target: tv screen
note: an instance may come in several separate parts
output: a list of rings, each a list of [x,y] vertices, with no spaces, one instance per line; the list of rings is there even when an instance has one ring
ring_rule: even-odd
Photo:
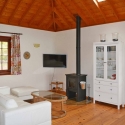
[[[56,54],[43,54],[43,67],[59,67],[66,68],[66,55]]]

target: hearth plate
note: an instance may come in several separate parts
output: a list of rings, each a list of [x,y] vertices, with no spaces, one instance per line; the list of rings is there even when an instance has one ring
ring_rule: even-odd
[[[74,98],[66,100],[65,104],[66,103],[68,105],[82,105],[90,103],[92,103],[92,102],[91,98],[89,101],[88,99],[78,102],[77,103],[76,98]]]

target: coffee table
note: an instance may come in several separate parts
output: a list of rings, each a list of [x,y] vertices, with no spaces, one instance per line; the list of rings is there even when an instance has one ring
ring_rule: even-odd
[[[52,118],[57,118],[64,117],[66,114],[66,112],[63,108],[63,102],[67,100],[67,96],[54,92],[39,90],[41,91],[35,91],[30,94],[33,96],[33,101],[36,102],[40,101],[45,100],[52,102],[60,102],[61,104],[61,112],[64,113],[58,116],[53,115],[55,116],[52,115]]]

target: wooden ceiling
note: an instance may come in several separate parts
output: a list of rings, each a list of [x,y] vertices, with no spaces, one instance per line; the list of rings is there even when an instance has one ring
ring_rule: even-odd
[[[42,30],[53,31],[55,32],[64,30],[73,29],[76,27],[76,20],[75,16],[78,15],[80,16],[82,20],[81,23],[81,27],[85,27],[102,24],[124,21],[125,19],[125,0],[106,0],[102,2],[98,2],[98,0],[0,0],[0,23],[2,24],[6,24],[24,27],[33,28]]]

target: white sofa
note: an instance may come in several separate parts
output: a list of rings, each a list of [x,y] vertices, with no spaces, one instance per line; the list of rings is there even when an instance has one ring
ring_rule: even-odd
[[[10,94],[10,88],[8,87],[0,87],[0,125],[51,125],[51,103],[47,101],[44,101],[32,104],[25,102],[22,100]]]

